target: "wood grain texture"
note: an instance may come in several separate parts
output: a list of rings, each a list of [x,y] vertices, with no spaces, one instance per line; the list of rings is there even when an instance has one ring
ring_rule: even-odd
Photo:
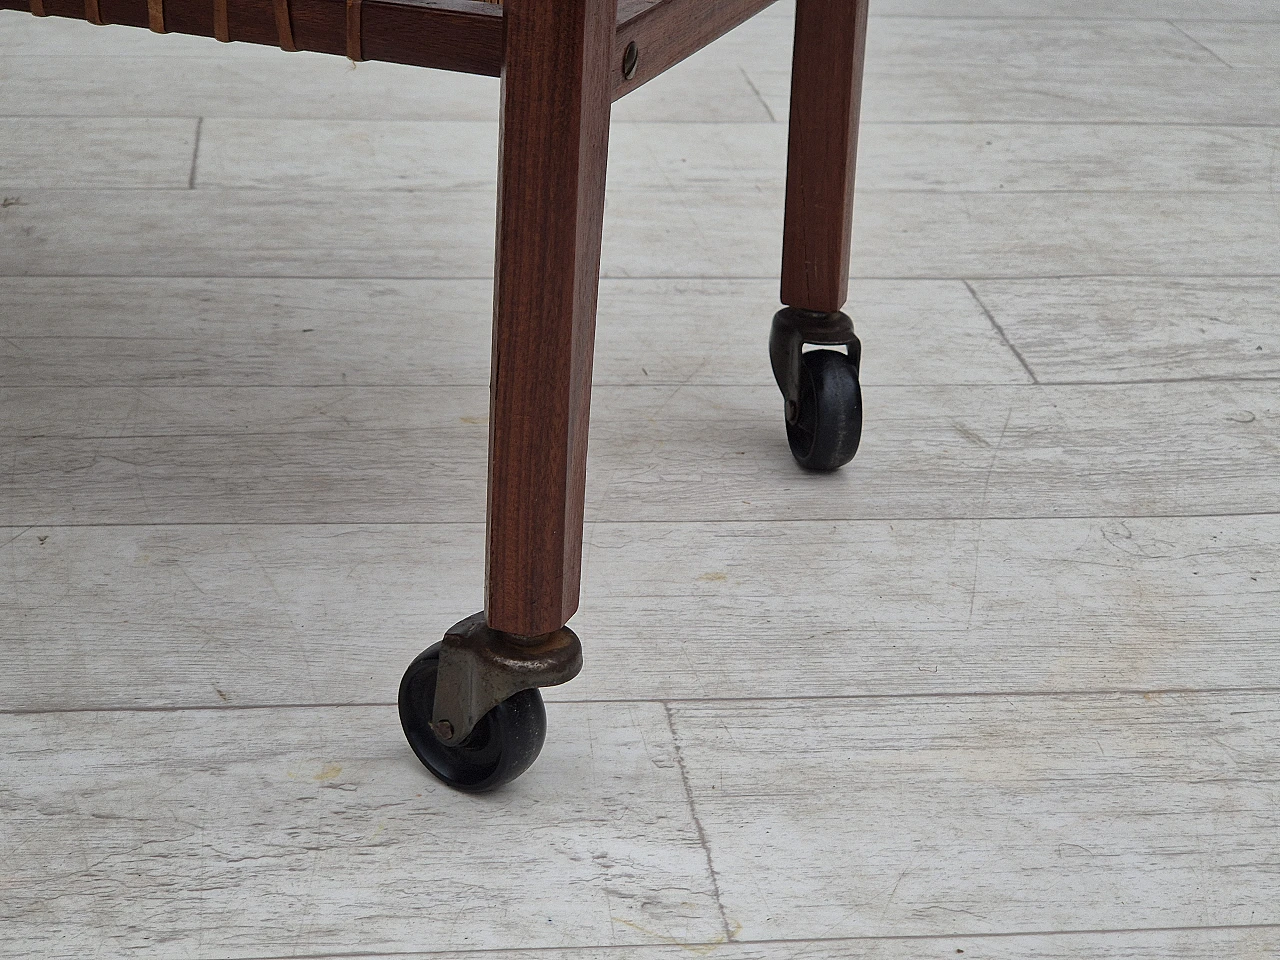
[[[491,275],[493,198],[489,191],[456,191],[428,196],[379,192],[330,194],[287,189],[265,191],[19,191],[20,202],[0,211],[0,276],[33,275],[153,276],[482,277]],[[1272,250],[1280,247],[1280,223],[1270,204],[1246,195],[1034,193],[1021,194],[869,193],[859,201],[852,276],[927,279],[1100,275],[1193,276],[1200,275],[1271,276],[1277,272]],[[783,192],[780,183],[771,191],[713,187],[699,193],[696,204],[679,191],[621,187],[611,192],[601,264],[605,276],[776,278],[781,249],[780,231],[759,226],[782,223]]]
[[[276,49],[247,47],[230,56],[216,46],[210,55],[192,58],[182,71],[168,71],[144,50],[170,42],[138,32],[149,44],[133,55],[77,55],[74,63],[7,53],[0,61],[0,115],[42,115],[55,103],[59,113],[92,116],[182,116],[360,118],[431,120],[497,118],[497,86],[491,78],[425,70],[393,64],[366,64],[353,71],[341,58],[315,55],[284,57]],[[1113,44],[1109,63],[1089,66],[944,62],[868,62],[862,118],[873,122],[1137,122],[1280,125],[1278,78],[1266,67],[1229,68],[1219,63],[1187,64],[1161,55],[1149,66],[1123,64],[1122,56],[1140,57],[1150,44],[1140,39]],[[765,62],[733,56],[738,32],[755,28],[750,23],[618,103],[615,120],[670,122],[785,119],[791,78],[784,56],[774,52]],[[786,49],[786,30],[747,49]],[[89,87],[76,79],[89,74],[102,79]],[[1015,32],[990,53],[1019,42]],[[1054,37],[1038,37],[1040,46],[1052,51]],[[958,49],[941,35],[938,49]],[[40,27],[49,22],[14,14]]]
[[[1174,25],[1215,55],[1232,67],[1255,67],[1274,70],[1277,62],[1277,51],[1280,47],[1280,17],[1271,23],[1256,23],[1243,30],[1238,25],[1219,21],[1183,21]]]
[[[1075,387],[868,387],[865,392],[868,430],[855,468],[830,477],[802,473],[787,456],[776,389],[768,387],[616,387],[597,390],[586,516],[606,520],[762,520],[1204,515],[1273,512],[1280,492],[1280,410],[1272,383],[1189,383]],[[300,388],[5,389],[0,395],[0,434],[7,450],[0,488],[5,525],[142,522],[442,522],[481,519],[487,392],[482,388]]]
[[[364,59],[496,76],[502,66],[502,9],[478,0],[368,0],[363,6],[361,41]],[[164,0],[164,27],[174,33],[281,47],[281,36],[272,4],[231,3],[225,6],[227,37],[222,37],[214,15],[215,6],[200,0]],[[347,29],[344,3],[333,0],[290,0],[295,49],[344,56],[347,50]],[[147,0],[100,0],[102,23],[149,28],[152,20]],[[46,0],[45,11],[52,16],[86,19],[86,6],[72,0]],[[20,7],[10,2],[3,5],[12,9],[26,9],[25,1]]]
[[[503,118],[501,130],[490,415],[485,612],[490,628],[524,636],[545,635],[562,627],[578,608],[587,449],[611,103],[611,55],[617,15],[616,0],[507,0],[505,7],[507,51],[503,75]]]
[[[879,190],[979,192],[1060,191],[1268,192],[1272,186],[1274,156],[1280,148],[1280,128],[1194,126],[1057,124],[943,124],[865,123],[859,138],[858,187],[860,195]],[[488,187],[493,182],[496,129],[492,123],[459,121],[282,120],[210,118],[202,123],[198,188],[276,188],[288,184],[326,190],[447,190]],[[784,124],[732,123],[612,123],[609,176],[614,189],[661,188],[696,195],[713,188],[774,192],[784,175],[788,130]],[[28,130],[49,131],[59,122],[43,117],[31,122],[18,118],[7,121],[17,137]],[[122,158],[103,155],[99,161],[123,183],[132,173]],[[2,182],[21,184],[27,170],[5,167]],[[133,173],[130,184],[148,184]]]
[[[164,70],[162,57],[152,58],[140,50],[136,56],[79,55],[70,64],[42,56],[5,55],[0,61],[0,115],[44,115],[57,103],[59,113],[86,116],[181,116],[355,118],[374,116],[389,120],[496,119],[498,102],[494,79],[373,62],[353,70],[339,57],[314,55],[285,57],[272,48],[246,49],[235,55],[192,57],[181,71]],[[1002,66],[997,63],[912,63],[905,60],[882,67],[870,59],[864,89],[862,120],[877,122],[1094,122],[1280,125],[1280,80],[1267,68],[1161,62],[1152,65]],[[772,121],[786,119],[791,71],[775,52],[773,64],[731,58],[736,32],[619,102],[613,119],[634,122]],[[1113,58],[1142,52],[1117,43]],[[100,83],[87,86],[77,80],[86,74],[100,77]],[[141,32],[138,36],[162,47],[168,43]],[[786,31],[777,35],[785,49]]]
[[[1273,70],[1204,64],[1196,67],[1162,65],[1146,67],[1116,65],[1078,69],[1048,66],[1001,67],[990,64],[941,64],[882,70],[871,63],[864,82],[863,120],[902,122],[1041,122],[1126,123],[1156,120],[1161,123],[1276,125],[1280,122],[1280,80]],[[746,73],[775,117],[786,117],[789,82],[788,71],[746,68]]]
[[[37,116],[49,114],[49,104],[60,104],[54,113],[90,116],[178,116],[356,118],[373,116],[389,119],[442,120],[456,119],[496,121],[501,98],[494,78],[367,61],[354,69],[341,58],[311,53],[287,57],[268,47],[224,45],[200,56],[184,55],[182,71],[166,70],[166,57],[148,55],[144,46],[127,55],[103,55],[90,51],[58,66],[46,56],[20,57],[6,53],[0,63],[0,115]],[[689,77],[662,78],[618,103],[618,116],[635,120],[771,120],[769,113],[740,71],[717,69],[695,80],[704,95],[690,104],[686,93]],[[101,78],[100,83],[87,87],[75,78],[91,74]],[[166,43],[139,31],[138,37],[166,47]]]
[[[305,53],[289,56],[269,47],[209,43],[206,55],[183,57],[181,69],[174,69],[168,58],[147,54],[150,45],[166,46],[172,36],[161,39],[140,30],[136,35],[150,43],[129,56],[89,55],[62,57],[9,55],[0,58],[0,116],[48,116],[50,104],[59,104],[53,114],[95,117],[180,117],[211,116],[327,119],[370,116],[432,120],[468,119],[495,122],[500,105],[498,80],[494,77],[430,70],[399,64],[368,62],[353,67],[342,57]],[[84,76],[95,76],[96,83],[85,84]],[[95,37],[104,38],[103,28],[95,28]]]
[[[825,936],[926,935],[1079,928],[1085,916],[1091,929],[1277,923],[1280,919],[1280,880],[1273,869],[1280,851],[1280,808],[1274,771],[1280,758],[1279,711],[1273,695],[1163,695],[1098,697],[934,699],[925,707],[917,701],[674,704],[673,724],[729,921],[745,939],[787,938],[819,931]]]
[[[840,310],[847,299],[852,236],[855,173],[868,7],[866,0],[799,0],[796,17],[783,240],[781,301],[788,306],[826,313]]]
[[[1229,378],[1280,378],[1280,279],[1209,278],[1182,280],[1098,280],[978,281],[973,287],[1042,382],[1084,382],[1154,379]]]
[[[8,278],[0,280],[0,368],[5,386],[427,386],[438,384],[485,386],[488,382],[491,332],[483,318],[493,295],[490,281],[225,280]],[[774,382],[762,340],[777,300],[775,281],[604,280],[601,287],[594,383],[606,385],[766,385]],[[1026,383],[1029,378],[962,283],[951,281],[861,281],[848,308],[869,345],[862,380],[869,384]]]
[[[712,3],[695,0],[620,0],[618,8],[618,25],[613,54],[614,98],[620,98],[669,69],[773,4],[777,0],[718,0]],[[634,76],[627,78],[622,68],[625,52],[631,43],[636,43],[639,58]]]
[[[343,953],[429,949],[454,953],[517,942],[526,947],[715,941],[722,930],[695,825],[690,817],[665,715],[659,705],[553,707],[550,719],[563,731],[521,783],[521,788],[481,802],[450,792],[428,775],[397,736],[394,709],[381,707],[240,713],[74,715],[0,718],[6,748],[0,762],[5,785],[0,855],[6,865],[5,936],[0,955],[11,957],[154,951],[191,956],[253,957],[288,954],[304,943]]]
[[[880,16],[880,7],[872,3],[867,41],[867,64],[877,71],[919,70],[926,66],[987,64],[994,68],[1048,67],[1077,69],[1107,66],[1221,66],[1221,60],[1177,26],[1165,20],[1109,20],[1070,18],[991,17],[971,16],[953,11],[933,17],[906,17]],[[794,18],[783,20],[772,15],[774,11],[795,13],[796,3],[780,3],[725,37],[708,57],[746,67],[788,70],[790,66],[790,35]]]
[[[964,15],[976,17],[1145,19],[1163,19],[1167,18],[1255,22],[1280,21],[1280,14],[1270,0],[1219,0],[1209,7],[1200,0],[1038,0],[1034,4],[1021,0],[976,0],[965,5]],[[947,0],[879,0],[877,13],[883,16],[954,16],[956,7]]]
[[[583,605],[572,623],[586,644],[585,670],[571,685],[545,692],[554,701],[757,698],[765,676],[770,697],[1008,694],[1280,687],[1280,629],[1273,611],[1280,591],[1280,517],[1166,519],[681,523],[590,523],[586,533]],[[9,586],[0,600],[0,649],[6,650],[0,701],[10,711],[392,702],[403,666],[443,630],[481,606],[483,527],[474,524],[56,527],[0,529],[0,574]]]
[[[957,950],[980,960],[1153,960],[1220,960],[1225,956],[1247,960],[1270,960],[1280,945],[1280,935],[1273,927],[1244,927],[1214,930],[1122,931],[1100,933],[963,936],[916,939],[870,938],[823,940],[790,940],[762,943],[714,942],[644,946],[571,948],[529,951],[517,948],[498,951],[469,951],[464,955],[471,960],[689,960],[689,956],[711,955],[720,960],[844,960],[850,956],[865,956],[881,960],[957,960]],[[351,960],[433,960],[440,954],[408,952],[391,955],[351,954]]]
[[[0,118],[0,188],[12,202],[10,191],[29,187],[55,188],[69,184],[95,184],[104,188],[151,188],[170,189],[186,187],[190,173],[196,133],[196,120],[176,118]]]
[[[566,731],[523,785],[500,804],[476,804],[430,785],[404,749],[380,736],[388,708],[267,712],[261,729],[245,725],[243,712],[4,717],[7,852],[38,846],[47,856],[19,860],[8,946],[140,950],[158,935],[189,953],[216,930],[221,956],[285,955],[300,942],[390,952],[431,944],[459,951],[520,937],[525,947],[649,942],[716,943],[718,919],[695,830],[681,803],[680,771],[659,707],[551,707]],[[1274,704],[1259,696],[934,700],[924,717],[919,701],[675,705],[675,730],[732,929],[743,939],[816,928],[832,936],[871,936],[886,928],[947,938],[952,953],[1002,929],[1067,927],[1084,915],[1135,923],[1275,923],[1274,836]],[[447,909],[459,877],[470,893],[469,923],[459,925]],[[829,877],[822,898],[782,884],[798,875]],[[1239,947],[1266,945],[1266,931],[1218,931]],[[818,724],[825,739],[802,752],[789,748],[795,735]],[[817,779],[843,788],[839,806],[811,786]],[[1082,942],[1038,936],[1023,943],[1067,949]],[[462,815],[469,821],[465,838],[444,828]],[[768,857],[769,888],[754,883]]]

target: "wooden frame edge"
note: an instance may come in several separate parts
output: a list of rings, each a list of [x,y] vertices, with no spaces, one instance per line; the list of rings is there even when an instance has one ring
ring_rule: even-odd
[[[618,27],[615,42],[615,73],[614,100],[618,99],[669,69],[770,6],[778,0],[619,0]],[[633,76],[627,77],[623,67],[631,43],[636,43],[636,66]]]
[[[489,0],[363,0],[362,55],[364,59],[497,77],[501,74],[505,52],[505,26],[502,6]],[[614,100],[621,98],[772,5],[777,0],[619,0],[612,71]],[[336,55],[347,55],[344,0],[291,0],[296,49]],[[165,0],[165,24],[167,32],[212,37],[215,31],[211,0]],[[274,14],[247,21],[241,7],[233,19],[230,40],[279,46],[278,26]],[[148,0],[101,0],[100,9],[105,23],[148,28],[152,22]],[[83,0],[0,0],[0,8],[85,20]],[[627,47],[636,43],[635,70],[627,77]]]
[[[500,75],[504,53],[503,7],[483,0],[363,0],[361,49],[364,59],[493,76]],[[290,0],[293,40],[298,50],[345,56],[348,50],[345,0]],[[229,40],[280,46],[277,17],[271,4],[247,8],[232,1]],[[215,35],[214,5],[211,0],[164,0],[165,28],[170,33],[210,37]],[[99,0],[100,17],[107,24],[149,28],[152,21],[149,0]],[[44,15],[86,20],[84,0],[41,0]],[[31,0],[0,0],[0,8],[33,12]]]

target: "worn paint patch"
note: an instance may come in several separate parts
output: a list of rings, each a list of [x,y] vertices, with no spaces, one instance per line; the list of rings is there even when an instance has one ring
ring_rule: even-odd
[[[286,771],[286,776],[291,780],[309,780],[322,783],[336,779],[342,772],[342,767],[335,763],[326,763],[320,766],[318,770],[313,767],[299,768],[292,768]]]

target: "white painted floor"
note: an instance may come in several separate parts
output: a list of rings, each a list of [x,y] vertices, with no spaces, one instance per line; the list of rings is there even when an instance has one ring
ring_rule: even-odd
[[[1280,5],[1265,0],[875,0],[869,44],[852,306],[865,346],[866,439],[856,463],[834,478],[803,475],[789,457],[764,342],[777,299],[791,22],[784,2],[616,106],[590,469],[581,678],[548,694],[551,735],[539,763],[510,789],[479,799],[447,792],[422,770],[403,741],[392,704],[401,670],[449,625],[480,608],[497,81],[0,13],[0,957],[333,958],[876,960],[1262,960],[1280,951]]]

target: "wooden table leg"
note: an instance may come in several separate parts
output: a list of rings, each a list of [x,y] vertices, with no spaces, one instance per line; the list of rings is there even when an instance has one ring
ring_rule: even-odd
[[[505,0],[506,33],[491,396],[486,591],[485,608],[488,625],[498,631],[526,636],[545,635],[562,627],[578,608],[589,406],[602,229],[617,0]]]
[[[789,306],[827,313],[839,311],[847,300],[857,139],[868,6],[867,0],[797,0],[797,8],[790,115],[790,134],[782,280],[782,302]]]

